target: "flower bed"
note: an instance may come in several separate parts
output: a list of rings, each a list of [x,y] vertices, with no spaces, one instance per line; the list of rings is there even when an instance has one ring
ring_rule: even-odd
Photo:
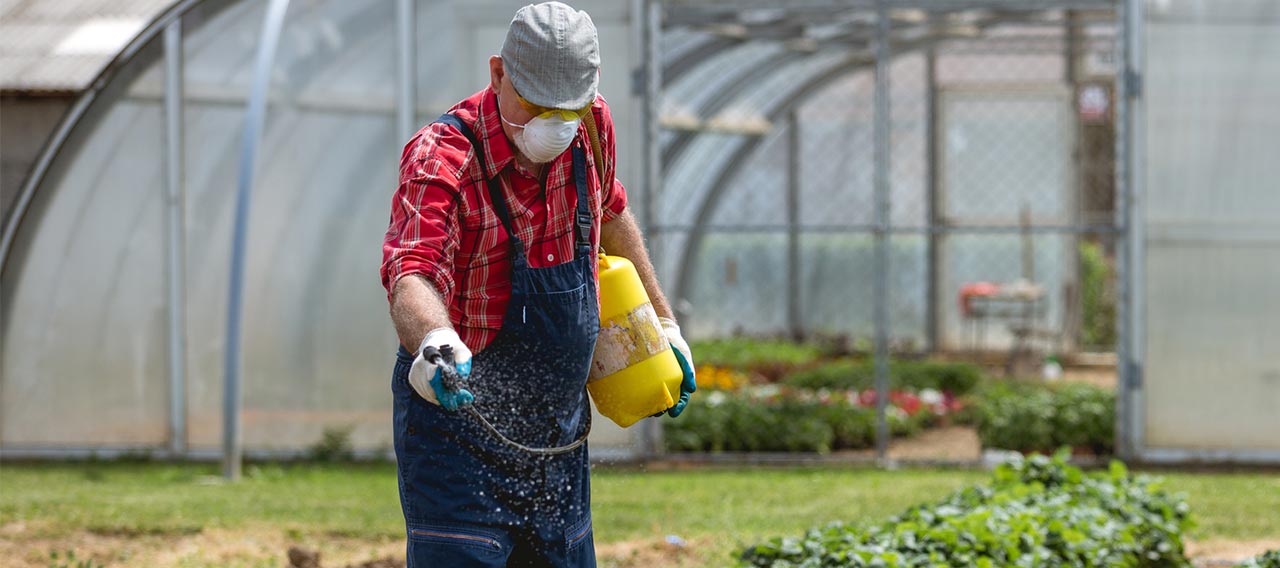
[[[675,452],[811,452],[826,453],[834,450],[867,448],[874,444],[876,392],[872,391],[795,389],[783,385],[743,386],[735,390],[709,390],[694,397],[680,419],[665,422],[664,437],[667,450]],[[945,420],[961,407],[958,401],[939,392],[927,389],[919,392],[891,391],[886,414],[891,433],[896,436],[910,435]],[[735,380],[721,371],[706,372],[712,385],[735,384]]]
[[[812,529],[799,538],[776,538],[745,549],[740,556],[741,565],[768,567],[813,566],[987,567],[1004,566],[1094,566],[1181,567],[1190,565],[1183,553],[1182,533],[1190,527],[1189,508],[1182,497],[1164,493],[1158,480],[1129,474],[1123,465],[1114,461],[1109,472],[1089,475],[1065,463],[1064,453],[1051,459],[1040,455],[998,466],[990,484],[963,489],[936,503],[914,507],[884,523],[863,525],[836,524]]]

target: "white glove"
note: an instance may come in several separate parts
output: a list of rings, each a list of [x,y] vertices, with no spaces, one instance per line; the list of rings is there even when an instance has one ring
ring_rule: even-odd
[[[662,317],[658,317],[660,324],[663,329],[672,348],[680,352],[688,362],[692,363],[692,357],[690,348],[687,342],[683,338],[678,325],[673,319]]]
[[[413,389],[423,398],[430,402],[452,410],[471,404],[475,398],[466,388],[453,391],[446,388],[442,381],[439,367],[423,359],[422,351],[429,346],[439,348],[447,345],[453,349],[456,370],[463,379],[470,377],[472,353],[463,343],[456,331],[450,328],[438,328],[428,333],[419,348],[409,374],[408,380]]]
[[[688,344],[682,337],[679,327],[675,321],[669,318],[659,317],[660,323],[673,350],[676,354],[684,376],[682,380],[680,397],[675,406],[666,412],[672,417],[678,417],[686,407],[692,393],[696,391],[696,381],[691,352]]]

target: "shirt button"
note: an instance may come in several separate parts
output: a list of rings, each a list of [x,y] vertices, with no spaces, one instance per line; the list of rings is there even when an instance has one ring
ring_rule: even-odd
[[[547,257],[547,261],[550,262],[554,262],[555,259],[554,254],[548,254]]]

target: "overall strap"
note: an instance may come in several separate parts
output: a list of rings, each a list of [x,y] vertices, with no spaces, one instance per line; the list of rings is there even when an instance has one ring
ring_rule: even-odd
[[[589,255],[591,251],[590,233],[592,226],[592,217],[589,208],[587,173],[585,154],[581,147],[575,146],[572,151],[574,183],[576,187],[577,199],[575,218],[576,232],[575,230],[576,250],[578,258]]]
[[[458,116],[447,113],[437,118],[433,123],[441,123],[453,126],[468,139],[472,146],[481,171],[481,175],[485,180],[494,209],[511,241],[517,257],[523,257],[524,253],[522,244],[514,231],[511,214],[501,190],[501,184],[497,179],[488,177],[487,166],[484,155],[484,148],[479,142],[471,128]]]

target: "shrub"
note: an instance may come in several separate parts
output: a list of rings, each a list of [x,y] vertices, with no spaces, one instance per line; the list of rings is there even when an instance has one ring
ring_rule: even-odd
[[[979,368],[969,364],[920,361],[895,361],[890,363],[889,372],[890,388],[915,390],[932,389],[956,395],[969,393],[983,377]],[[870,361],[838,360],[790,374],[785,380],[787,384],[798,388],[817,389],[847,389],[864,390],[875,388],[874,362]]]
[[[1237,566],[1237,568],[1280,568],[1280,549],[1275,549],[1264,553],[1256,557],[1252,558]]]
[[[320,440],[308,448],[308,456],[311,460],[321,462],[344,462],[353,460],[353,449],[351,441],[351,436],[354,430],[354,426],[345,426],[341,427],[325,427]]]
[[[978,417],[978,433],[984,447],[1029,452],[1064,446],[1088,449],[1099,455],[1110,454],[1114,449],[1115,397],[1113,392],[1087,384],[1073,383],[1050,385],[1035,383],[1005,383],[992,384],[978,392],[975,398]]]
[[[739,559],[742,565],[768,567],[816,566],[984,567],[1007,566],[1090,566],[1175,567],[1191,566],[1183,554],[1182,533],[1190,528],[1189,509],[1182,497],[1164,493],[1157,479],[1130,476],[1123,465],[1114,461],[1109,472],[1089,475],[1065,463],[1064,453],[1051,458],[1039,455],[998,466],[989,485],[965,488],[933,504],[913,507],[884,523],[865,525],[836,524],[812,529],[799,538],[776,538],[743,550]]]

